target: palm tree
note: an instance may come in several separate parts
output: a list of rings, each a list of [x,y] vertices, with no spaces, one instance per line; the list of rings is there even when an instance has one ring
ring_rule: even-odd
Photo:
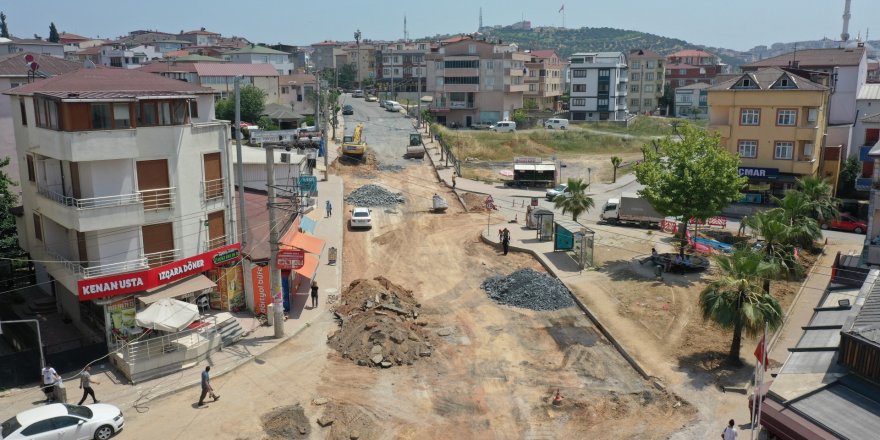
[[[820,226],[816,219],[812,217],[817,208],[815,202],[811,201],[805,193],[799,191],[787,190],[783,199],[773,198],[774,202],[778,205],[781,210],[784,221],[788,224],[789,228],[787,232],[785,241],[789,244],[799,246],[803,248],[812,247],[815,240],[820,239],[822,235]]]
[[[620,157],[616,156],[612,156],[611,159],[610,158],[613,168],[613,182],[611,183],[616,183],[616,176],[618,168],[621,166],[622,160]]]
[[[776,208],[770,210],[756,213],[748,218],[747,224],[764,240],[762,244],[765,261],[772,264],[776,267],[776,275],[785,278],[792,278],[800,276],[804,269],[793,257],[792,238],[800,236],[800,232],[793,228],[784,208]],[[767,277],[763,283],[764,292],[769,295],[771,278]]]
[[[800,191],[805,197],[809,205],[809,211],[808,216],[815,219],[820,223],[825,222],[838,217],[840,200],[832,196],[832,187],[825,179],[817,176],[809,176],[797,180]]]
[[[568,187],[568,191],[555,197],[554,202],[555,208],[561,208],[564,215],[571,212],[573,221],[577,221],[577,217],[583,213],[588,211],[594,207],[594,202],[592,198],[586,194],[589,184],[580,179],[569,178],[567,182]]]
[[[720,277],[707,285],[700,294],[699,303],[704,320],[711,320],[724,328],[733,330],[733,337],[727,361],[734,365],[741,365],[740,355],[741,339],[743,332],[752,337],[763,331],[765,323],[770,330],[776,330],[783,323],[783,312],[778,302],[763,290],[761,280],[773,277],[777,268],[760,253],[747,248],[742,248],[729,255],[721,255],[714,258],[721,273]]]

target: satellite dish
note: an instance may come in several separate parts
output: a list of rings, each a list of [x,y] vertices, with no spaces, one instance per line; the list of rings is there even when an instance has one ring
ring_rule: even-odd
[[[30,63],[34,62],[34,56],[31,54],[27,54],[26,53],[25,58],[26,63],[30,64]]]
[[[36,62],[31,62],[29,66],[32,71],[36,72],[39,68],[39,64]]]

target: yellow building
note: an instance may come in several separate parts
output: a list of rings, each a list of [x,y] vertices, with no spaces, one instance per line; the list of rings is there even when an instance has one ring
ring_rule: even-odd
[[[768,68],[748,73],[708,88],[709,128],[721,134],[721,145],[741,158],[740,175],[749,177],[749,185],[744,202],[766,203],[769,195],[781,196],[785,189],[794,188],[796,178],[821,174],[835,185],[839,166],[839,149],[823,150],[823,136],[826,130],[826,112],[829,93],[828,87],[779,68]]]

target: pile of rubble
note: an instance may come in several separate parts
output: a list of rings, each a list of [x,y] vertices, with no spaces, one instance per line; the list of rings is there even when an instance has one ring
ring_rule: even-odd
[[[303,407],[298,404],[294,405],[277,407],[261,416],[261,420],[263,428],[270,440],[306,439],[310,438],[311,427],[308,419],[305,415]]]
[[[381,276],[374,279],[360,279],[353,281],[342,294],[339,304],[334,309],[335,315],[341,323],[340,329],[329,336],[328,343],[344,357],[362,366],[387,368],[397,365],[411,365],[419,358],[432,356],[433,345],[424,329],[426,322],[418,320],[420,305],[413,297],[412,292],[394,284]]]
[[[556,310],[573,306],[574,301],[567,287],[559,280],[545,273],[538,272],[532,269],[526,268],[514,272],[507,276],[499,275],[488,278],[483,281],[481,288],[487,292],[492,299],[501,304],[541,311]]]
[[[406,202],[404,196],[400,193],[395,193],[388,190],[381,186],[373,184],[367,184],[351,192],[345,197],[345,201],[351,205],[364,207],[391,206]]]

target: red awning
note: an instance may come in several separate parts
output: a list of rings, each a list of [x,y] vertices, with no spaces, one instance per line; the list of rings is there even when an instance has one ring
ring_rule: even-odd
[[[308,253],[304,254],[304,265],[300,268],[293,271],[306,278],[310,279],[314,278],[318,265],[319,261],[318,257],[315,256]]]
[[[296,232],[289,240],[285,240],[289,236],[285,236],[281,241],[280,248],[295,248],[305,250],[305,251],[316,255],[320,255],[325,245],[325,241],[305,232]]]

